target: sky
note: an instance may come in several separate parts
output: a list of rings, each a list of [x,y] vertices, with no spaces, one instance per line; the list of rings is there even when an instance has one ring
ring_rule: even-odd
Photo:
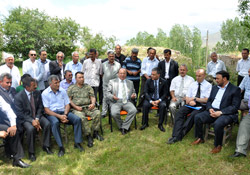
[[[146,31],[152,34],[156,34],[158,27],[162,29],[168,34],[172,26],[176,24],[186,25],[192,29],[194,26],[199,28],[202,34],[205,35],[207,30],[212,34],[220,31],[222,22],[228,19],[232,19],[238,16],[237,10],[238,0],[168,0],[0,0],[0,15],[7,16],[10,9],[20,6],[26,8],[35,9],[37,8],[51,16],[57,16],[62,18],[66,17],[70,17],[82,26],[87,26],[95,33],[101,32],[107,37],[114,35],[118,40],[117,44],[125,44],[128,39],[135,37],[138,32]]]

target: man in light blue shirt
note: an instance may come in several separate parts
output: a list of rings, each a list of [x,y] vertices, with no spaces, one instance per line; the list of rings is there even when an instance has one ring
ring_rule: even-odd
[[[241,90],[242,93],[244,90],[244,97],[241,101],[241,104],[239,109],[242,110],[243,114],[244,117],[247,113],[249,109],[248,105],[248,101],[250,96],[250,68],[248,71],[248,75],[244,77],[242,81],[239,86]]]
[[[62,88],[67,91],[68,87],[74,84],[76,82],[72,81],[72,76],[73,76],[71,71],[70,70],[66,70],[64,74],[65,79],[60,82],[60,88]]]
[[[68,62],[66,65],[65,70],[69,70],[72,71],[73,77],[74,80],[75,78],[75,73],[81,71],[82,69],[82,65],[79,61],[78,63],[79,57],[79,53],[76,51],[72,53],[72,61]]]
[[[222,61],[217,58],[217,54],[216,52],[212,52],[210,58],[211,56],[211,61],[208,63],[206,72],[207,74],[212,76],[215,80],[216,76],[216,73],[222,70],[225,70],[226,72],[226,67],[223,61]]]
[[[59,147],[58,157],[59,156],[60,157],[64,155],[65,154],[65,150],[63,146],[61,137],[59,124],[61,123],[74,125],[74,130],[75,142],[74,147],[80,150],[80,151],[84,151],[80,143],[82,142],[82,131],[81,118],[70,112],[70,101],[68,96],[65,90],[61,88],[59,88],[60,80],[59,82],[59,77],[55,75],[51,75],[48,80],[48,82],[50,86],[42,92],[42,99],[44,107],[45,113],[47,114],[47,118],[50,122],[51,124],[52,132]]]

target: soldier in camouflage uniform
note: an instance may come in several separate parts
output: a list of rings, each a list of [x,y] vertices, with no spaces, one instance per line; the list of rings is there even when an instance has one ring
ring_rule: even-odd
[[[82,72],[77,72],[75,76],[76,82],[76,84],[69,87],[67,92],[70,99],[70,103],[73,108],[72,111],[73,113],[81,118],[82,118],[82,126],[84,135],[87,136],[88,142],[88,147],[92,147],[93,145],[93,137],[96,138],[102,142],[103,138],[98,132],[100,128],[100,112],[95,106],[96,98],[95,100],[94,92],[92,87],[86,84],[84,84],[84,76]],[[92,121],[92,125],[91,128],[89,126],[87,116],[91,117]],[[92,138],[92,134],[93,132],[93,136]]]

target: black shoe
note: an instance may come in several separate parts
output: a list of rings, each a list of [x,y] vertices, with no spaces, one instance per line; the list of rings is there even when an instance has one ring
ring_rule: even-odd
[[[89,135],[88,137],[87,135],[88,142],[87,146],[90,148],[93,147],[93,139],[91,135]]]
[[[53,153],[50,148],[51,147],[47,147],[43,146],[43,151],[44,151],[48,154],[53,154]]]
[[[158,125],[158,128],[161,130],[159,131],[165,132],[165,128],[161,125]]]
[[[28,164],[24,162],[20,159],[18,160],[13,160],[13,166],[21,167],[22,168],[27,168],[31,166],[31,165]]]
[[[171,137],[173,138],[169,138],[167,144],[172,144],[177,142],[180,141],[180,140],[175,137]]]
[[[93,137],[100,141],[103,141],[104,139],[99,133],[98,131],[94,131]]]
[[[239,152],[235,152],[234,154],[230,156],[231,158],[242,157],[246,157],[246,155]]]
[[[59,148],[58,157],[62,157],[65,153],[65,151],[64,147],[61,147]]]
[[[80,143],[76,143],[74,144],[74,148],[80,149],[79,150],[80,152],[84,151],[84,150]]]
[[[149,125],[147,124],[145,124],[141,126],[140,130],[142,130],[146,129]]]
[[[121,127],[121,131],[122,135],[125,135],[127,133],[126,129],[122,128]]]
[[[36,161],[36,157],[34,153],[29,153],[29,158],[32,162]]]

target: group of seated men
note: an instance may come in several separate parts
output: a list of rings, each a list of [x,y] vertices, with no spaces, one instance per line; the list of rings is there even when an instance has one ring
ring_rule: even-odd
[[[196,140],[191,144],[196,145],[204,142],[203,133],[203,124],[214,123],[215,138],[212,153],[217,153],[221,151],[222,145],[223,130],[225,126],[238,120],[237,116],[238,108],[247,109],[246,100],[250,106],[249,98],[250,90],[250,62],[248,49],[242,49],[242,58],[238,63],[238,72],[248,70],[249,75],[242,78],[239,87],[235,86],[229,82],[230,76],[221,60],[218,60],[215,52],[211,54],[212,61],[208,63],[207,72],[218,85],[212,86],[206,79],[206,72],[203,68],[196,71],[196,81],[191,77],[187,75],[188,69],[185,64],[180,65],[171,58],[171,49],[164,50],[164,60],[158,61],[155,48],[149,48],[147,57],[142,61],[137,57],[139,50],[135,48],[131,50],[131,56],[126,57],[121,54],[121,47],[117,45],[114,52],[108,51],[108,58],[103,60],[99,59],[96,49],[90,49],[89,58],[83,60],[83,64],[79,62],[79,52],[72,52],[72,61],[66,64],[63,63],[64,55],[61,51],[56,54],[57,61],[51,61],[47,59],[47,52],[43,50],[39,52],[40,59],[36,61],[36,51],[32,50],[29,53],[29,58],[23,62],[23,76],[17,73],[14,63],[14,58],[11,54],[6,56],[5,72],[0,74],[0,115],[0,137],[5,138],[5,151],[7,156],[13,158],[13,165],[25,168],[31,166],[21,160],[24,154],[21,142],[25,131],[27,140],[29,159],[35,162],[35,135],[40,131],[43,135],[43,150],[48,154],[52,154],[50,139],[51,131],[59,148],[58,157],[64,156],[65,152],[60,132],[60,123],[73,125],[74,133],[74,147],[80,151],[85,151],[81,144],[83,142],[82,135],[86,136],[88,143],[88,147],[93,147],[93,138],[103,141],[104,139],[100,133],[102,117],[106,116],[108,108],[118,127],[123,135],[128,133],[137,112],[142,109],[142,125],[139,130],[145,130],[149,125],[148,115],[151,107],[157,107],[159,114],[159,120],[158,127],[160,131],[165,132],[163,124],[167,109],[172,113],[174,124],[172,136],[166,143],[171,144],[182,140],[195,123],[195,134]],[[246,156],[246,151],[250,135],[249,125],[250,115],[248,114],[241,122],[237,140],[237,148],[233,157]],[[101,91],[103,95],[102,104],[102,114],[97,107],[97,92],[101,96]],[[127,111],[126,119],[122,120],[120,114],[121,109]],[[89,116],[93,122],[90,128],[88,120]],[[245,91],[244,97],[241,101],[241,91]],[[136,108],[136,100],[139,96],[138,106]],[[20,79],[23,84],[18,87]],[[242,64],[247,67],[242,70]],[[138,94],[141,83],[140,96]]]

